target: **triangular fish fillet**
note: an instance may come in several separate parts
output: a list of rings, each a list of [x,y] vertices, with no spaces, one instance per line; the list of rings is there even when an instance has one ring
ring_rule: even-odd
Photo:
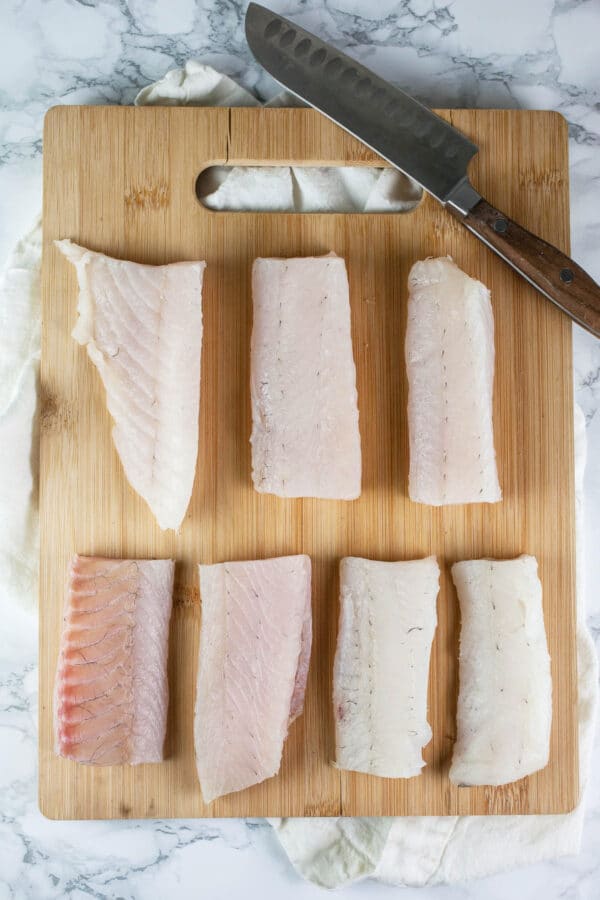
[[[174,564],[171,560],[120,560],[77,556],[71,561],[54,695],[55,748],[57,755],[85,764],[110,765],[158,762],[162,761],[168,706],[167,665],[169,626],[172,603]]]
[[[150,266],[111,258],[64,240],[55,243],[76,268],[80,291],[78,306],[79,319],[72,335],[87,351],[99,372],[106,390],[107,404],[114,421],[113,439],[129,483],[147,502],[161,529],[179,529],[191,497],[197,459],[202,331],[202,311],[201,298],[204,262],[184,262],[158,266]]]
[[[197,768],[205,804],[222,795],[241,790],[275,775],[279,770],[282,752],[289,725],[302,711],[309,664],[312,634],[311,601],[311,564],[308,556],[300,555],[263,560],[199,566],[202,616],[195,715],[195,741]]]
[[[253,268],[253,328],[251,344],[252,475],[256,491],[286,497],[313,497],[351,500],[359,497],[361,489],[361,454],[355,370],[352,346],[348,281],[344,260],[332,254],[326,256],[289,259],[256,259]]]
[[[452,576],[457,589],[461,612],[459,691],[457,715],[457,736],[449,776],[453,783],[461,785],[500,785],[515,781],[545,767],[548,763],[552,708],[552,683],[542,607],[542,588],[538,577],[536,559],[530,555],[511,560],[482,559],[455,563],[452,568]]]
[[[494,366],[494,324],[489,292],[485,286],[462,272],[449,257],[422,260],[414,264],[409,275],[409,301],[405,351],[409,387],[408,414],[410,450],[409,493],[411,500],[433,506],[497,501],[501,499],[494,447],[492,413]]]
[[[427,718],[427,696],[431,647],[437,622],[436,603],[439,587],[439,568],[435,557],[412,561],[383,562],[351,557],[342,560],[340,568],[340,618],[334,669],[333,701],[336,730],[336,765],[340,768],[391,778],[408,778],[419,775],[424,764],[421,751],[430,741],[432,734]]]

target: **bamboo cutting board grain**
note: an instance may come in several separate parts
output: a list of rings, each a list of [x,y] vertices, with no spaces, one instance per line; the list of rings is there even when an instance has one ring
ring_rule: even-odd
[[[376,155],[327,120],[310,110],[77,108],[61,106],[48,112],[44,141],[44,229],[41,448],[40,806],[52,818],[557,813],[571,809],[578,799],[574,571],[574,514],[571,343],[571,323],[426,196],[409,215],[211,213],[197,202],[194,190],[197,174],[210,163],[381,164]],[[111,440],[111,425],[100,380],[84,350],[69,336],[76,320],[77,278],[51,241],[66,237],[107,254],[148,264],[206,258],[199,458],[193,497],[180,534],[161,533],[143,501],[128,487]],[[332,250],[346,259],[349,273],[363,453],[363,494],[358,502],[290,501],[254,493],[250,475],[249,341],[251,324],[250,270],[255,256],[322,254]],[[277,778],[204,806],[194,767],[192,726],[200,616],[196,564],[304,552],[313,558],[314,647],[304,715],[292,725]],[[164,764],[105,768],[79,766],[53,755],[52,694],[68,560],[74,552],[119,557],[174,557],[177,564],[169,669],[171,702]],[[333,769],[334,733],[330,696],[338,610],[337,561],[349,554],[392,560],[437,555],[443,572],[429,690],[429,715],[433,731],[422,776],[404,782],[344,772]],[[459,265],[491,287],[496,327],[495,436],[504,501],[492,506],[433,508],[411,503],[407,497],[408,452],[403,348],[409,267],[417,258],[450,253]],[[511,557],[526,552],[539,558],[554,686],[551,762],[544,771],[504,788],[456,788],[446,779],[455,731],[458,635],[457,601],[448,572],[453,561],[484,556]],[[568,252],[567,124],[556,114],[543,112],[455,111],[442,113],[482,148],[471,173],[476,187],[518,221]]]

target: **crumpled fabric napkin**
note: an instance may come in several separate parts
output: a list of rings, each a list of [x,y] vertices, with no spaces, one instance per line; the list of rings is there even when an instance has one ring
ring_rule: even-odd
[[[214,166],[202,181],[205,190],[201,194],[202,202],[211,209],[241,209],[310,212],[321,210],[347,212],[395,212],[408,211],[418,203],[421,197],[421,190],[414,182],[395,170],[381,167],[299,167],[271,166],[235,167]],[[230,78],[193,59],[182,68],[169,71],[161,80],[141,90],[134,101],[136,105],[261,106],[260,102]],[[284,92],[265,105],[278,107],[303,105],[296,98]]]
[[[513,866],[579,852],[584,809],[582,802],[572,814],[556,816],[272,819],[272,824],[293,865],[306,878],[329,889],[369,876],[397,886],[460,882]],[[38,221],[30,233],[13,249],[0,284],[0,598],[7,613],[10,603],[35,606],[38,552],[37,531],[37,368],[39,357],[39,274],[41,255],[41,227]],[[419,192],[410,180],[388,169],[316,169],[276,167],[284,200],[290,205],[281,208],[303,211],[318,209],[402,211],[418,203]],[[258,105],[258,101],[227,77],[198,62],[191,61],[140,92],[135,102],[139,105]],[[597,694],[597,666],[593,643],[586,627],[583,584],[578,583],[578,656],[581,787],[585,787],[589,770]],[[219,169],[208,182],[204,202],[219,210],[234,204],[260,210],[267,174],[264,167]],[[585,461],[585,428],[581,411],[576,411],[577,528],[578,574],[582,574],[582,484]],[[295,105],[284,94],[269,105]]]
[[[28,235],[18,242],[9,257],[0,284],[0,602],[5,616],[10,602],[34,608],[37,598],[38,542],[37,513],[37,369],[40,352],[40,304],[41,220],[38,220]]]

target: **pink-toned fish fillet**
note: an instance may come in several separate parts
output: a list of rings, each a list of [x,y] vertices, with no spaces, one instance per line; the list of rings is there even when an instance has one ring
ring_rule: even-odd
[[[202,606],[202,621],[195,717],[195,740],[197,767],[204,801],[208,803],[220,796],[246,788],[278,773],[289,724],[302,712],[310,657],[312,633],[311,604],[311,565],[309,557],[300,555],[266,560],[199,566]]]
[[[285,497],[312,497],[352,500],[361,493],[361,450],[358,417],[355,365],[353,357],[348,279],[344,260],[331,254],[326,256],[289,259],[256,259],[253,268],[253,328],[251,345],[252,477],[257,491]]]
[[[75,556],[71,563],[55,688],[54,709],[56,754],[81,763],[101,765],[135,764],[162,761],[168,703],[167,664],[169,625],[172,602],[174,563],[169,560],[121,560]]]
[[[409,493],[411,500],[433,506],[501,501],[501,495],[497,471],[492,418],[494,366],[494,323],[489,291],[483,284],[467,275],[448,257],[416,261],[409,274],[409,296],[406,338],[406,361],[409,387],[408,416],[410,443]]]

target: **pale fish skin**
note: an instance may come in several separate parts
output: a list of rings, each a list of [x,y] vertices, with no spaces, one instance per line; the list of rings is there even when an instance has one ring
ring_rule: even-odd
[[[408,417],[410,450],[409,495],[412,501],[434,506],[501,501],[502,495],[498,477],[493,430],[494,324],[490,293],[483,284],[462,272],[448,256],[415,262],[409,274],[409,295],[405,353],[409,388]]]
[[[459,597],[461,617],[457,735],[449,777],[457,785],[500,785],[513,782],[544,768],[548,764],[552,715],[552,681],[542,605],[542,589],[535,557],[524,555],[512,560],[483,559],[459,562],[452,566],[452,575]]]
[[[419,775],[424,765],[422,750],[431,740],[432,733],[427,718],[427,697],[431,648],[437,622],[436,602],[439,589],[439,568],[435,557],[409,561],[386,562],[350,557],[342,560],[340,567],[340,617],[334,668],[333,702],[336,731],[336,764],[338,768],[391,778],[409,778]]]

